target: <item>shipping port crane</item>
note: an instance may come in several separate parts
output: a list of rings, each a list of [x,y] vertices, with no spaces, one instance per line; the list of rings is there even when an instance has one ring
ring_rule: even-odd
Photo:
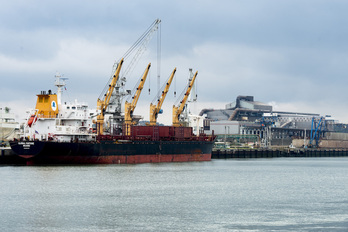
[[[99,97],[97,101],[97,110],[99,110],[100,111],[98,115],[97,116],[97,134],[99,135],[103,135],[104,125],[104,115],[107,108],[109,104],[112,93],[115,88],[116,84],[118,80],[121,68],[123,64],[124,59],[122,58],[118,64],[115,72],[107,90],[103,97]]]
[[[175,67],[169,78],[168,79],[167,83],[165,84],[164,88],[162,87],[161,89],[165,89],[162,92],[161,96],[158,100],[157,98],[157,105],[156,105],[152,103],[150,105],[150,122],[148,125],[152,126],[156,125],[158,114],[162,112],[161,109],[163,102],[168,92],[176,71],[176,69]]]
[[[313,117],[312,120],[310,137],[309,146],[312,147],[318,147],[319,145],[319,140],[321,136],[322,132],[322,130],[325,130],[325,125],[326,127],[325,121],[325,117]],[[315,144],[312,142],[315,141]]]
[[[133,117],[133,113],[136,106],[141,93],[148,74],[149,70],[151,66],[151,63],[149,63],[142,77],[134,95],[132,98],[133,99],[131,103],[127,101],[125,101],[125,113],[124,117],[125,131],[125,135],[130,135],[130,127],[133,123],[134,125]]]
[[[189,83],[186,89],[184,96],[182,100],[178,106],[174,105],[173,106],[173,126],[177,127],[182,126],[182,125],[179,120],[179,118],[185,107],[187,99],[188,99],[190,93],[196,78],[198,74],[198,71],[196,71],[196,72],[192,79]],[[181,99],[180,97],[179,99]]]

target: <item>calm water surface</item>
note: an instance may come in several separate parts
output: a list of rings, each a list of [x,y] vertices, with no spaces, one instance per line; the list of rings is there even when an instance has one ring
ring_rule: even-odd
[[[0,166],[0,231],[348,231],[348,158],[273,158],[275,159],[215,160],[208,162],[124,165],[60,166],[27,167],[23,166]]]

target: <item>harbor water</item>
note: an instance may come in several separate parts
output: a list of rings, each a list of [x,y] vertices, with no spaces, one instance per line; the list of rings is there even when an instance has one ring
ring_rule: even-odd
[[[336,158],[284,158],[262,159],[220,159],[207,162],[122,165],[56,166],[0,166],[0,203],[0,231],[158,231],[348,231],[348,157]]]

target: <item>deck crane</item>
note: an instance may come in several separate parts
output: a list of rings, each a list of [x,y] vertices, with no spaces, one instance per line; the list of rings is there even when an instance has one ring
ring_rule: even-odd
[[[97,110],[99,110],[97,117],[97,134],[101,136],[104,132],[104,122],[105,114],[112,114],[111,120],[113,120],[111,124],[116,125],[122,125],[123,118],[121,115],[121,108],[122,98],[129,94],[123,89],[126,81],[126,77],[133,69],[135,65],[139,60],[141,56],[144,52],[155,31],[159,30],[161,21],[160,19],[156,19],[150,26],[130,48],[126,52],[122,57],[124,57],[119,61],[115,62],[110,79],[107,84],[102,93],[98,99],[97,104]],[[132,54],[132,58],[128,66],[124,68],[126,70],[119,79],[120,71],[123,61],[131,57]],[[160,42],[158,41],[157,49],[160,50]]]
[[[188,85],[184,96],[183,99],[178,106],[174,105],[173,106],[173,126],[177,127],[182,126],[182,125],[179,120],[179,118],[185,107],[186,102],[188,98],[194,83],[198,73],[198,71],[197,71],[190,82],[189,81],[189,85]]]
[[[125,135],[130,135],[130,125],[134,124],[133,119],[133,113],[136,106],[141,93],[148,74],[149,70],[151,66],[151,63],[149,63],[141,79],[140,80],[139,86],[138,86],[134,95],[132,98],[133,99],[131,103],[127,101],[125,101],[125,113],[124,117],[125,129]]]
[[[164,100],[168,92],[176,71],[176,68],[174,68],[174,69],[167,81],[166,85],[165,85],[160,98],[158,99],[157,100],[157,105],[156,105],[152,103],[150,105],[150,122],[148,125],[152,126],[156,125],[158,114],[161,113],[161,108]]]
[[[124,59],[122,58],[118,64],[116,70],[110,83],[107,91],[104,95],[103,99],[98,98],[97,103],[97,110],[101,111],[100,112],[97,117],[97,134],[99,135],[103,135],[104,125],[104,115],[107,108],[109,104],[112,93],[116,85],[117,81],[119,77],[120,71],[123,64]]]

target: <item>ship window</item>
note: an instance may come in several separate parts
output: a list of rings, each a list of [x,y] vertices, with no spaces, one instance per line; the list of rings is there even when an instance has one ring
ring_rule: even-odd
[[[42,97],[38,97],[40,98],[38,99],[41,104],[43,102],[43,98]]]
[[[72,109],[75,110],[77,108],[74,106],[72,106]]]
[[[67,105],[67,109],[70,109],[69,105],[68,107]]]

